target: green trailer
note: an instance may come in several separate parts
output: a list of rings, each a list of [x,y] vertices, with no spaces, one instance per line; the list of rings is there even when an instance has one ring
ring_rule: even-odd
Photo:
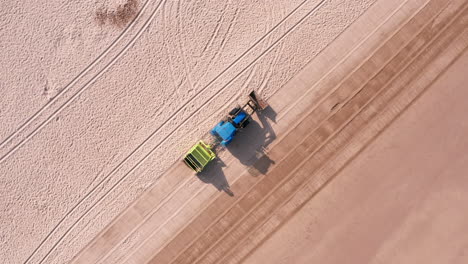
[[[207,144],[202,141],[199,141],[196,145],[192,147],[189,151],[184,157],[184,163],[196,172],[201,172],[206,165],[212,160],[216,158],[216,154],[212,151],[211,146]]]

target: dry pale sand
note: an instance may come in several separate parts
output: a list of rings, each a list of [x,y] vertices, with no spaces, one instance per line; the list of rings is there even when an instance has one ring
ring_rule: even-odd
[[[73,2],[67,1],[3,2],[1,10],[1,59],[2,97],[0,101],[0,138],[1,210],[0,227],[2,247],[0,258],[7,263],[63,263],[69,260],[134,199],[160,178],[165,171],[232,106],[243,100],[247,91],[255,89],[268,99],[373,4],[373,0],[348,1],[342,0],[274,1],[235,1],[141,1],[128,3],[117,1]]]
[[[108,1],[88,3],[48,2],[4,3],[1,9],[1,84],[5,95],[0,100],[0,172],[1,176],[0,259],[7,263],[211,263],[338,262],[412,262],[427,261],[429,251],[440,250],[440,261],[467,260],[460,251],[467,242],[463,237],[462,176],[464,148],[463,98],[467,55],[456,60],[468,45],[466,0],[375,0],[213,1]],[[232,106],[243,101],[252,88],[267,98],[271,106],[226,150],[219,153],[221,160],[198,178],[177,160],[197,140]],[[231,185],[232,197],[219,190]],[[429,86],[428,92],[411,104]],[[398,120],[385,130],[400,113]]]

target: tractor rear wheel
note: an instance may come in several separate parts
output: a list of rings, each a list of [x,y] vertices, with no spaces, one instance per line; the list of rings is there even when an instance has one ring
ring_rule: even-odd
[[[250,118],[246,119],[241,125],[241,128],[245,128],[250,122]]]

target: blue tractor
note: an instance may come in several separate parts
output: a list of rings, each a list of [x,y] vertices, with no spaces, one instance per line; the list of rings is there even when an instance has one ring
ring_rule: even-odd
[[[249,100],[242,107],[238,106],[231,110],[226,118],[219,122],[210,132],[211,134],[219,140],[221,145],[225,147],[232,141],[237,131],[241,129],[246,127],[249,123],[251,119],[251,115],[257,111],[263,109],[268,106],[265,101],[258,97],[258,95],[254,91],[249,94]]]

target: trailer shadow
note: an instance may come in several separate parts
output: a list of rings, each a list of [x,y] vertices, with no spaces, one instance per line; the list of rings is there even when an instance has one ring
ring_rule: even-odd
[[[275,162],[269,158],[264,149],[277,137],[270,123],[271,122],[276,122],[276,113],[270,106],[262,111],[257,113],[258,121],[253,121],[245,128],[237,133],[234,140],[228,146],[226,150],[243,164],[248,167],[250,174],[254,176],[265,175],[270,167]],[[221,159],[217,158],[206,166],[206,168],[196,176],[204,183],[211,184],[219,191],[223,191],[229,195],[234,196],[223,170],[226,165]]]
[[[218,191],[223,191],[230,196],[234,196],[234,193],[230,190],[230,186],[222,169],[226,166],[224,162],[218,158],[209,163],[203,171],[196,174],[199,179],[203,182],[208,184],[212,184]]]

